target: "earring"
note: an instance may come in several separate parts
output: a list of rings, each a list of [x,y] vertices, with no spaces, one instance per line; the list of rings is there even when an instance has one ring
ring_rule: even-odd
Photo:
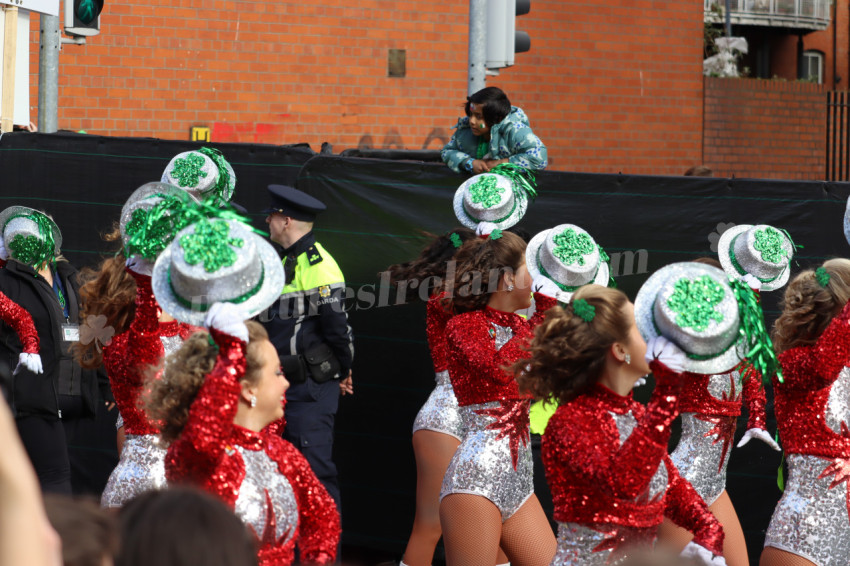
[[[257,403],[257,399],[255,395],[254,397],[253,394],[250,400],[250,406],[251,408],[255,408]]]
[[[625,362],[626,364],[630,364],[631,360],[631,357],[629,353],[626,353],[625,356]]]
[[[512,292],[514,290],[514,286],[513,284],[509,284],[506,290],[508,291],[506,292]]]

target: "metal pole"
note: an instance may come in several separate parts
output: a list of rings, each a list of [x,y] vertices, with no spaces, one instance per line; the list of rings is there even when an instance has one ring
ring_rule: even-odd
[[[486,6],[486,0],[470,0],[469,7],[469,49],[468,72],[468,96],[485,87],[486,69],[486,21],[487,17]]]
[[[732,34],[731,29],[731,13],[730,4],[731,4],[730,0],[725,0],[725,8],[724,12],[725,20],[725,33],[727,38],[731,37]]]
[[[39,67],[38,108],[38,131],[45,133],[55,133],[57,130],[59,54],[61,42],[60,17],[40,13],[40,44]]]

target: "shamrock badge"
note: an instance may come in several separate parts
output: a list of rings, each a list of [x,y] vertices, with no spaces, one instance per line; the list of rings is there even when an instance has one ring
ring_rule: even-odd
[[[470,196],[473,203],[481,204],[485,208],[490,208],[500,203],[502,199],[501,195],[505,192],[505,188],[498,185],[498,178],[494,175],[482,175],[469,189]]]
[[[205,164],[205,160],[202,156],[195,153],[192,153],[185,157],[176,159],[171,173],[171,177],[177,179],[179,187],[194,187],[198,185],[200,179],[207,177],[208,173],[202,170]]]
[[[194,232],[190,234],[184,234],[180,239],[180,245],[184,252],[184,258],[187,264],[192,265],[202,263],[206,272],[213,273],[224,267],[232,266],[236,261],[237,255],[233,247],[241,248],[245,243],[242,239],[229,237],[230,227],[226,221],[220,220],[211,221],[203,220],[196,224]]]
[[[772,263],[777,264],[781,263],[788,254],[784,246],[784,237],[776,228],[768,227],[762,230],[757,230],[755,233],[753,246],[755,250],[759,251],[763,260]]]
[[[577,232],[574,228],[569,228],[559,234],[555,235],[553,239],[555,246],[552,253],[562,262],[566,265],[570,265],[576,263],[579,265],[585,265],[584,256],[592,253],[595,248],[593,241],[587,233],[583,232]]]
[[[726,292],[723,286],[708,275],[704,275],[695,279],[691,279],[684,277],[675,282],[674,291],[667,301],[668,307],[677,315],[675,323],[681,328],[692,328],[698,332],[703,332],[708,328],[712,320],[719,322],[723,321],[724,315],[715,308],[725,299]]]

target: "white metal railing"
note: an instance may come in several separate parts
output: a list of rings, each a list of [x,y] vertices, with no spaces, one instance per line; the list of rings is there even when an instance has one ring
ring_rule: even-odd
[[[830,18],[830,0],[730,0],[730,16],[734,23],[760,25],[794,27],[798,26],[815,29],[822,29],[828,26]],[[722,22],[722,14],[725,7],[725,0],[704,0],[704,9],[707,20]]]

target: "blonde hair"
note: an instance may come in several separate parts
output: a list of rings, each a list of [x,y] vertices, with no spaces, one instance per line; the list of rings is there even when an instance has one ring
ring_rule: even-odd
[[[565,403],[584,393],[598,381],[604,367],[608,351],[615,342],[627,343],[631,327],[636,323],[626,315],[625,307],[629,298],[621,291],[597,285],[587,285],[582,287],[573,295],[571,303],[564,308],[555,307],[547,311],[545,321],[535,329],[535,335],[529,350],[531,358],[517,361],[513,367],[520,388],[531,393],[537,398],[553,397],[560,403]],[[590,323],[576,314],[572,305],[580,299],[595,307],[595,314]]]
[[[815,270],[806,270],[798,274],[788,286],[782,301],[783,311],[774,324],[773,333],[773,342],[777,353],[796,347],[814,344],[834,317],[850,299],[850,260],[838,258],[826,261],[822,267],[830,277],[826,286],[821,285],[817,278]]]
[[[142,398],[143,407],[151,421],[158,426],[163,445],[168,445],[178,437],[188,421],[190,409],[206,377],[214,368],[218,354],[218,347],[210,342],[208,334],[200,332],[191,336],[181,347],[166,360],[164,373],[159,377],[159,368],[152,368],[147,381],[147,394]],[[253,386],[258,382],[262,361],[259,351],[259,344],[270,339],[262,324],[252,321],[245,321],[250,335],[246,352],[246,372],[241,381]]]

